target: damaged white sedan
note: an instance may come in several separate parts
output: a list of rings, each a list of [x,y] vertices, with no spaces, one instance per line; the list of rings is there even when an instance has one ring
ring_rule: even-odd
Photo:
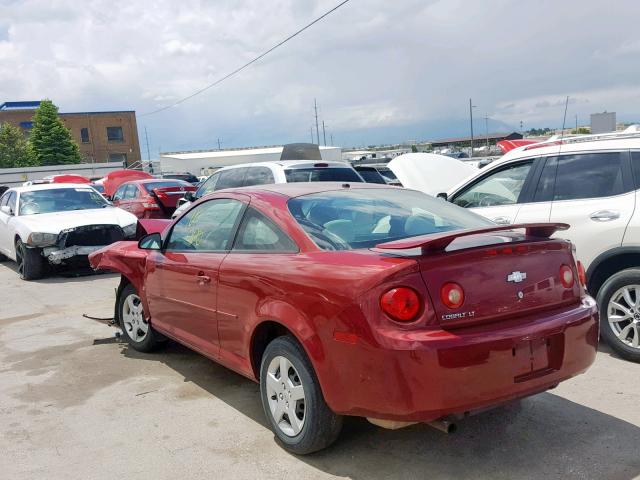
[[[88,264],[87,257],[90,253],[114,242],[135,237],[138,219],[132,214],[113,206],[96,190],[85,184],[45,184],[11,188],[0,197],[0,261],[10,259],[17,262],[19,276],[26,281],[40,278],[44,275],[49,265],[77,265]]]

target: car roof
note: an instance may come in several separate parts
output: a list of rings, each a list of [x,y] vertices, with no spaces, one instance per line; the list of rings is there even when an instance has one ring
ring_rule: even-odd
[[[90,184],[84,183],[80,184],[68,183],[45,183],[43,184],[37,184],[25,186],[14,187],[10,189],[19,193],[24,192],[44,190],[58,189],[89,188],[93,188]]]
[[[268,192],[275,193],[291,198],[304,195],[334,191],[373,189],[389,189],[394,191],[398,191],[398,187],[389,186],[381,184],[376,184],[360,182],[296,182],[292,183],[268,184],[218,190],[214,194],[230,191],[241,193],[250,194],[262,192]]]
[[[264,166],[275,168],[281,168],[285,169],[292,168],[298,168],[311,167],[317,164],[327,165],[325,167],[338,168],[352,168],[350,164],[346,162],[336,161],[312,160],[286,160],[282,161],[257,162],[240,164],[223,167],[213,173],[215,173],[226,170],[249,167]]]
[[[165,178],[154,178],[152,179],[141,179],[128,181],[123,183],[122,185],[129,184],[142,184],[162,182],[182,182],[187,184],[189,183],[181,179]]]

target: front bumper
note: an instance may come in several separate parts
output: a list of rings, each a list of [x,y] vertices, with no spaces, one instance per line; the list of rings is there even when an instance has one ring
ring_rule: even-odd
[[[73,246],[59,250],[57,247],[52,247],[43,249],[43,254],[50,264],[55,265],[59,265],[74,257],[86,257],[90,254],[104,247],[104,245],[100,245],[96,246]]]
[[[327,403],[337,413],[389,420],[425,422],[452,415],[464,415],[544,391],[567,379],[584,372],[595,360],[598,338],[598,315],[595,300],[585,296],[580,305],[506,322],[452,330],[404,331],[390,329],[378,333],[378,344],[375,348],[362,342],[351,345],[333,343],[332,357],[336,360],[330,368],[332,376],[331,386],[321,380]]]

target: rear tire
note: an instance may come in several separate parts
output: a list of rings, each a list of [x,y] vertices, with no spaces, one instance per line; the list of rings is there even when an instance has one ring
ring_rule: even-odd
[[[40,249],[27,247],[19,238],[16,242],[16,262],[18,265],[18,272],[21,279],[28,281],[40,279],[44,276],[45,268],[44,258],[42,257]]]
[[[278,441],[285,449],[295,454],[304,455],[324,449],[333,443],[339,435],[342,428],[343,417],[336,414],[330,410],[325,401],[318,381],[312,366],[303,349],[295,339],[289,336],[275,338],[267,347],[262,358],[260,374],[260,387],[263,406],[265,414]],[[281,372],[286,368],[286,373]]]
[[[617,273],[608,278],[598,292],[597,301],[600,314],[600,326],[601,336],[612,349],[623,358],[627,360],[640,363],[640,269],[628,269]]]
[[[117,300],[117,319],[124,336],[131,347],[138,351],[147,353],[156,350],[163,343],[161,335],[154,330],[145,314],[142,302],[136,290],[132,284],[127,284],[121,291]]]
[[[8,257],[2,254],[0,254],[0,263],[4,262],[8,260]]]

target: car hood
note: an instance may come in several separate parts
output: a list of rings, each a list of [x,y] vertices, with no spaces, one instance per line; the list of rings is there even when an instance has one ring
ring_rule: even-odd
[[[31,232],[54,233],[59,233],[64,230],[89,225],[117,225],[124,227],[137,222],[137,218],[132,214],[116,207],[108,207],[96,209],[79,210],[19,216],[15,219]]]
[[[410,153],[396,157],[387,165],[393,172],[404,187],[421,191],[430,195],[436,195],[441,192],[447,192],[451,187],[476,174],[478,169],[459,160],[447,156],[427,153]]]

